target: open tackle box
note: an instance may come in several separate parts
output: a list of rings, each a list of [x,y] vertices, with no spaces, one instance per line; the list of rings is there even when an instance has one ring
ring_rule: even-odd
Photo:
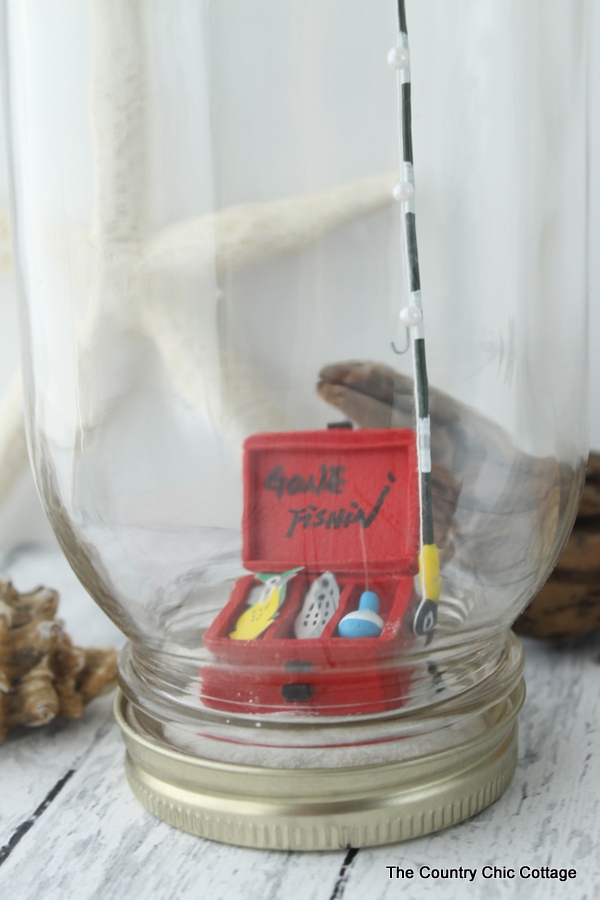
[[[259,434],[248,438],[244,447],[243,563],[249,571],[262,574],[262,580],[251,574],[237,581],[230,599],[204,634],[204,643],[216,661],[202,669],[202,701],[209,707],[235,713],[269,713],[301,709],[311,715],[341,715],[377,712],[401,706],[408,694],[408,667],[400,665],[401,648],[411,642],[410,615],[415,605],[414,576],[418,570],[419,518],[417,463],[414,432],[406,429],[358,430],[337,428],[323,431]],[[285,585],[285,598],[270,623],[253,639],[239,639],[239,623],[268,574],[275,575],[302,567]],[[306,614],[305,597],[314,580],[332,573],[340,589],[338,606],[318,637],[296,637],[295,622],[300,613]],[[376,593],[383,626],[377,637],[341,637],[339,631],[340,621],[349,613],[357,610],[364,590]]]

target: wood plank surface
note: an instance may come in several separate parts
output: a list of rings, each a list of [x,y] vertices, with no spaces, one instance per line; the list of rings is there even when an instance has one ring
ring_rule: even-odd
[[[0,895],[20,900],[111,900],[115,898],[154,900],[279,900],[359,900],[442,898],[586,898],[600,898],[600,756],[598,749],[600,702],[598,689],[600,638],[597,633],[559,647],[526,641],[528,698],[521,716],[520,760],[514,781],[500,801],[468,822],[423,839],[384,848],[319,854],[262,852],[224,846],[194,838],[153,819],[132,796],[124,776],[122,739],[111,718],[109,697],[92,702],[81,721],[54,723],[38,731],[12,733],[0,748]],[[73,636],[80,644],[118,643],[120,635],[85,594],[57,551],[23,548],[0,561],[23,591],[43,581],[62,593],[61,611]],[[577,879],[566,882],[524,879],[517,874],[520,865],[576,868]],[[477,868],[476,878],[432,879],[418,874],[421,866],[440,869]],[[518,869],[514,879],[483,879],[482,869],[485,864]],[[387,865],[414,869],[414,879],[390,879]]]

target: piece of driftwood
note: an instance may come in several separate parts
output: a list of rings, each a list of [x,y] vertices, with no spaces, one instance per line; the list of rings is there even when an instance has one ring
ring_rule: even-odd
[[[56,619],[58,595],[55,591],[42,587],[28,593],[19,593],[8,579],[0,575],[0,741],[4,738],[9,729],[17,725],[38,726],[46,724],[59,714],[71,719],[80,717],[87,702],[116,686],[117,652],[113,649],[85,649],[74,646],[61,621]]]
[[[475,596],[482,623],[489,620],[490,605],[498,616],[517,610],[537,592],[562,547],[575,515],[583,472],[553,458],[536,458],[516,448],[505,431],[485,416],[434,388],[430,388],[432,487],[435,538],[441,551],[444,590],[468,607]],[[320,373],[317,391],[321,397],[363,428],[414,427],[413,380],[378,362],[349,361],[326,366]],[[477,622],[478,611],[472,608],[473,622]]]
[[[522,615],[517,620],[514,626],[515,631],[521,635],[540,638],[566,638],[578,636],[600,627],[600,454],[592,453],[589,458],[584,489],[574,528],[551,576]]]

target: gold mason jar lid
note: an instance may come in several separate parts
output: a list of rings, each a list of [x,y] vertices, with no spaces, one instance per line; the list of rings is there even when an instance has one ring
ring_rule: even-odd
[[[500,697],[489,705],[489,687],[485,715],[489,728],[449,748],[407,759],[371,765],[321,769],[264,768],[199,758],[168,747],[136,727],[130,703],[119,690],[115,700],[115,714],[126,744],[126,773],[134,794],[151,813],[180,829],[210,839],[255,848],[291,850],[326,850],[379,845],[418,837],[465,820],[495,801],[508,786],[517,765],[517,715],[526,694],[520,671],[507,694],[505,681],[499,688]],[[471,713],[476,705],[473,691],[468,691],[462,706]],[[446,702],[460,712],[460,698]],[[512,634],[508,643],[517,643]]]

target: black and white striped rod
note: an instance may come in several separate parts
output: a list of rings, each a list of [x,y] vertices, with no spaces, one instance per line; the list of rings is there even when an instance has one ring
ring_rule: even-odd
[[[422,597],[415,611],[412,626],[417,635],[430,634],[435,627],[441,587],[439,553],[434,539],[432,505],[429,400],[420,276],[415,216],[415,188],[413,163],[410,59],[405,7],[405,0],[398,0],[400,42],[388,53],[388,64],[398,72],[399,142],[401,153],[402,180],[394,187],[394,198],[403,204],[405,223],[404,232],[410,296],[409,305],[401,310],[400,319],[410,332],[413,356],[420,508],[421,513],[419,566]]]

